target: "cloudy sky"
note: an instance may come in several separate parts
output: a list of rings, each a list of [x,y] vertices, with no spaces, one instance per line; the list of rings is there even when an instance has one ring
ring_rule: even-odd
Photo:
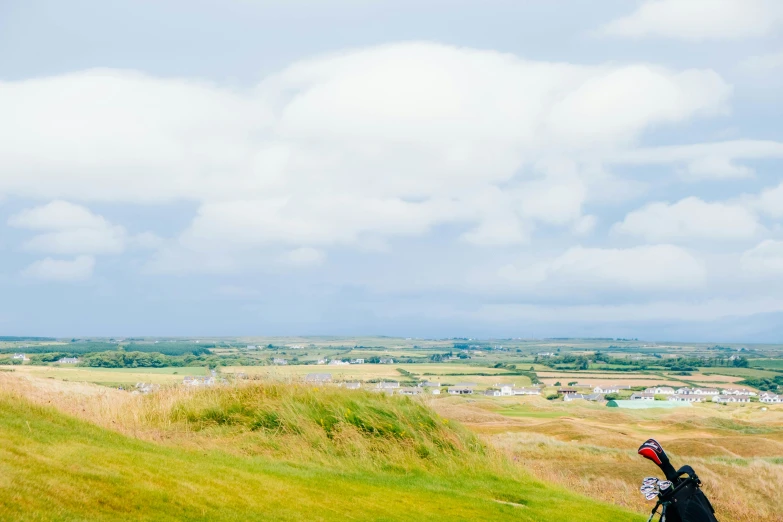
[[[0,0],[0,331],[10,335],[157,335],[381,334],[411,336],[611,336],[714,341],[778,341],[783,338],[783,6],[779,0],[415,0],[208,0],[114,1]]]

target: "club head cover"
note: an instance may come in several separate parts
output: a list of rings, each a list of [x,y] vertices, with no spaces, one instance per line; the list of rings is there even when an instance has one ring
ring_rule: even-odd
[[[676,481],[676,471],[670,463],[669,459],[662,447],[655,439],[647,439],[639,448],[637,452],[640,455],[655,463],[661,470],[664,474],[667,480]]]

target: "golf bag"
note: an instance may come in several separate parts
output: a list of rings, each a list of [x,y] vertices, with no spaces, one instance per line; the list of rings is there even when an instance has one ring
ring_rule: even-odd
[[[660,521],[671,522],[718,522],[714,514],[714,510],[701,489],[701,482],[692,468],[686,465],[676,471],[670,463],[668,457],[659,443],[653,439],[649,439],[639,448],[638,453],[644,457],[654,462],[664,473],[666,481],[658,481],[659,487],[655,488],[658,500],[648,520],[652,520],[659,507],[662,509]],[[646,490],[651,490],[649,485]]]

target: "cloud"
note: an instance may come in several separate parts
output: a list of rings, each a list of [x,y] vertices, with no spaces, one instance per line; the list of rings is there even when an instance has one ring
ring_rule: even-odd
[[[779,51],[777,52],[751,56],[744,60],[741,64],[742,68],[749,72],[761,74],[783,68],[783,51]]]
[[[632,14],[609,22],[599,31],[604,35],[635,38],[656,37],[695,41],[757,37],[768,35],[783,23],[783,5],[777,0],[646,0]]]
[[[499,279],[523,288],[544,290],[566,290],[570,292],[584,290],[607,292],[635,292],[639,291],[654,292],[696,288],[704,283],[706,276],[705,266],[687,251],[677,246],[662,244],[622,249],[573,247],[552,260],[525,266],[505,265],[498,273]]]
[[[758,276],[779,276],[783,275],[783,241],[769,240],[765,240],[743,254],[741,258],[741,266],[743,271],[749,275]]]
[[[23,270],[22,275],[27,277],[44,281],[65,282],[74,282],[85,281],[91,277],[95,266],[95,259],[91,256],[79,256],[71,260],[64,260],[49,258],[36,261]]]
[[[285,257],[285,261],[296,266],[312,266],[321,264],[325,258],[325,254],[321,251],[313,248],[305,247],[295,249],[288,252]]]
[[[765,189],[756,197],[752,197],[748,200],[750,204],[759,211],[773,218],[783,218],[783,182],[777,186]]]
[[[228,256],[250,250],[383,243],[386,238],[423,235],[446,223],[461,228],[464,241],[478,245],[526,244],[541,225],[584,231],[590,228],[582,207],[613,183],[611,175],[596,175],[594,165],[634,147],[644,130],[725,112],[732,88],[712,70],[675,71],[648,65],[589,66],[529,61],[507,54],[414,41],[355,50],[297,62],[248,89],[232,89],[184,79],[163,79],[128,71],[94,70],[17,82],[0,82],[0,113],[11,116],[0,121],[0,194],[19,197],[133,203],[196,202],[199,210],[192,223],[169,249],[194,253],[223,248]],[[65,253],[65,238],[43,237],[29,247]],[[80,237],[81,250],[98,253],[95,238]]]
[[[14,227],[48,232],[34,236],[23,245],[28,251],[61,254],[115,254],[124,251],[128,235],[123,227],[113,225],[102,217],[91,212],[85,207],[58,200],[45,205],[25,210],[11,217],[7,223]]]
[[[612,228],[612,233],[639,237],[649,242],[688,241],[695,239],[728,240],[739,240],[753,238],[765,230],[759,223],[756,215],[742,205],[717,202],[709,203],[695,197],[689,197],[672,204],[661,202],[650,203],[638,210],[629,213],[622,222],[616,223]]]
[[[677,170],[681,177],[689,181],[698,181],[708,179],[720,180],[734,178],[747,178],[753,175],[752,169],[735,163],[737,159],[783,159],[783,143],[773,141],[755,140],[735,140],[731,141],[685,145],[640,148],[619,152],[606,159],[607,164],[630,165],[643,165],[672,164],[680,166]]]

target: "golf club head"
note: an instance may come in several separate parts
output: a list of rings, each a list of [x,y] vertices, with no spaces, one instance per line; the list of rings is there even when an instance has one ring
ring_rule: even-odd
[[[670,464],[669,459],[662,447],[655,439],[648,439],[638,448],[638,454],[655,463],[661,470],[664,474],[667,480],[676,480],[676,472],[672,465]]]
[[[658,494],[657,492],[646,493],[645,496],[646,500],[650,501],[651,500],[655,500],[653,499],[657,498]]]
[[[667,481],[660,481],[658,484],[658,488],[660,492],[665,492],[669,490],[673,485],[674,484],[670,481],[666,480]]]

